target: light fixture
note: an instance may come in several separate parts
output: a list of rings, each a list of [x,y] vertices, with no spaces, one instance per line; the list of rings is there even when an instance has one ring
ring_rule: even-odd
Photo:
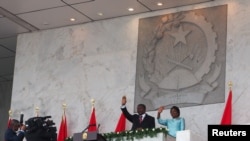
[[[134,9],[132,8],[128,8],[128,11],[134,11]]]
[[[99,16],[103,16],[103,14],[104,13],[101,12],[97,13]]]
[[[44,23],[43,21],[43,25],[49,25],[49,23],[45,21]]]
[[[75,18],[70,18],[70,22],[71,20],[72,22],[76,20]]]
[[[158,6],[162,6],[164,4],[160,2],[157,3]]]

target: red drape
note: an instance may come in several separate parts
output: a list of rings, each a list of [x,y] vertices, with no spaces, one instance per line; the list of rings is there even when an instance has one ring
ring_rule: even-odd
[[[11,123],[11,120],[13,120],[9,117],[7,125],[7,128],[9,128]]]
[[[120,132],[125,131],[126,125],[126,118],[122,112],[119,119],[119,120],[116,126],[115,132]]]
[[[97,131],[96,117],[95,114],[95,109],[96,108],[92,107],[91,117],[90,117],[88,131]]]
[[[65,112],[62,117],[62,118],[59,130],[58,137],[57,141],[65,141],[65,140],[67,137],[67,122]]]
[[[225,107],[223,115],[221,121],[221,125],[231,125],[232,119],[232,90],[230,90],[229,93],[227,101]]]

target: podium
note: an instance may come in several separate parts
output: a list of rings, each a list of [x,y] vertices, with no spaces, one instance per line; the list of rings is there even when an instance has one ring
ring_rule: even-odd
[[[100,134],[96,131],[88,131],[90,132],[86,132],[74,133],[73,137],[73,141],[106,141],[106,139]]]

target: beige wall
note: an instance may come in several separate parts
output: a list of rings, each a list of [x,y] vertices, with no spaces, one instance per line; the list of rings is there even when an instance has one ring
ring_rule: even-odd
[[[14,111],[14,117],[18,118],[22,111],[25,115],[25,119],[36,115],[34,108],[39,106],[39,115],[44,116],[51,115],[59,128],[62,112],[62,103],[67,103],[67,111],[66,111],[69,127],[69,135],[81,131],[87,126],[91,110],[91,106],[90,99],[94,97],[96,110],[97,122],[101,124],[100,128],[100,132],[109,132],[114,131],[117,122],[120,115],[120,100],[123,95],[126,95],[128,100],[128,109],[133,112],[134,102],[136,65],[137,49],[138,25],[138,20],[142,18],[188,10],[210,7],[226,4],[228,5],[227,37],[226,50],[226,75],[225,82],[233,81],[233,124],[242,124],[249,123],[250,112],[246,107],[250,106],[248,100],[250,96],[249,54],[250,50],[249,45],[250,36],[249,29],[250,20],[248,20],[250,1],[246,0],[216,0],[212,2],[143,14],[102,21],[69,27],[56,29],[21,35],[18,38],[15,69],[11,107]],[[224,103],[181,108],[181,116],[185,117],[186,121],[186,128],[206,138],[208,124],[219,124],[224,108]],[[168,110],[164,110],[162,117],[170,117]],[[228,87],[225,83],[225,98],[228,94]],[[148,113],[156,116],[156,110]],[[128,121],[126,129],[130,129],[131,125]]]

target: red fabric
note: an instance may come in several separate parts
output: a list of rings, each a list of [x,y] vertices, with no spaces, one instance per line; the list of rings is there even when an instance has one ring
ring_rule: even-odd
[[[232,119],[232,91],[230,90],[227,101],[224,111],[221,121],[221,125],[231,125]]]
[[[120,132],[125,131],[126,123],[126,118],[122,112],[119,119],[119,120],[116,127],[115,132]]]
[[[65,140],[67,137],[67,122],[65,114],[62,116],[62,118],[59,130],[58,137],[57,141],[65,141]]]
[[[97,131],[96,117],[95,114],[95,109],[93,106],[92,109],[91,117],[90,117],[88,131]]]
[[[13,120],[9,117],[7,125],[7,128],[9,128],[11,123],[11,120]]]

